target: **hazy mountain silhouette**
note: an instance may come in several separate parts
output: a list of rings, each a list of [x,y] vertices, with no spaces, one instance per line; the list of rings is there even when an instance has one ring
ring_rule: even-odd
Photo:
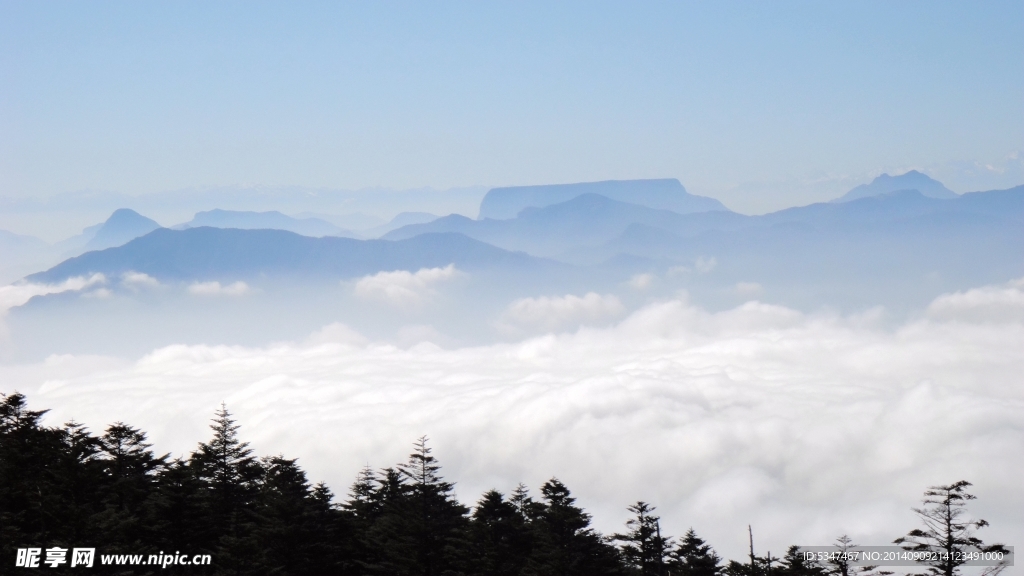
[[[45,241],[35,237],[13,233],[6,230],[0,230],[0,286],[22,277],[25,273],[37,270],[54,262],[48,258],[53,250]]]
[[[118,209],[95,231],[92,237],[85,245],[85,250],[98,250],[122,245],[161,227],[158,223],[130,209]]]
[[[491,189],[484,197],[480,205],[479,218],[506,219],[514,218],[524,209],[530,207],[543,207],[567,201],[584,194],[598,194],[614,200],[660,209],[671,210],[680,214],[721,210],[728,210],[718,200],[689,194],[677,179],[651,179],[647,180],[630,180],[550,185],[503,187]]]
[[[355,234],[320,218],[294,218],[277,211],[256,212],[250,211],[236,211],[216,209],[196,213],[191,221],[176,227],[180,229],[202,227],[204,226],[222,228],[251,229],[273,229],[290,231],[301,235],[317,237],[324,236],[340,236],[355,237]]]
[[[682,266],[694,274],[694,281],[725,286],[738,282],[756,282],[781,301],[796,305],[819,304],[907,301],[949,290],[1024,277],[1024,185],[1010,190],[969,193],[948,201],[927,197],[916,191],[900,191],[842,203],[817,204],[764,215],[734,218],[723,225],[690,225],[671,228],[642,223],[632,224],[622,235],[601,247],[572,254],[576,261],[622,262],[634,257],[640,262],[659,262],[661,267]],[[705,279],[699,279],[693,263],[698,259],[715,259],[716,269]]]
[[[957,198],[957,194],[948,189],[940,182],[931,178],[915,169],[901,175],[893,176],[883,174],[874,179],[871,183],[857,186],[833,202],[845,202],[858,199],[901,190],[916,190],[926,197],[942,199],[950,199]]]
[[[81,233],[54,244],[53,251],[65,258],[75,256],[90,250],[97,250],[122,245],[133,239],[144,235],[161,227],[159,223],[138,213],[134,210],[122,208],[114,211],[108,219],[101,223],[86,227]]]
[[[306,218],[317,218],[328,222],[346,230],[359,231],[385,224],[385,220],[377,216],[360,212],[352,212],[340,214],[333,214],[321,212],[303,211],[295,214],[295,218],[303,219]]]
[[[486,219],[474,220],[458,215],[447,216],[426,224],[405,226],[387,234],[383,238],[395,240],[409,238],[427,232],[456,232],[510,250],[522,250],[538,256],[553,257],[573,248],[601,244],[619,235],[635,222],[662,228],[673,229],[686,226],[693,214],[687,215],[614,200],[601,195],[588,193],[577,196],[567,201],[539,208],[531,207],[523,209],[516,218],[505,220]],[[714,211],[700,214],[704,218],[692,221],[717,223],[745,217],[728,211]]]
[[[405,226],[431,222],[437,219],[437,215],[425,212],[401,212],[388,222],[362,231],[366,237],[374,238],[378,237]]]
[[[0,254],[6,255],[11,251],[29,249],[43,249],[49,245],[42,240],[33,236],[23,235],[0,229]]]
[[[392,270],[415,270],[452,264],[461,269],[471,270],[492,267],[542,268],[560,265],[524,254],[506,251],[458,234],[428,234],[404,241],[364,240],[336,237],[313,238],[281,230],[250,230],[202,227],[183,230],[160,229],[120,247],[87,253],[68,260],[46,271],[27,277],[33,282],[57,282],[70,277],[96,273],[114,277],[130,271],[141,272],[159,279],[191,280],[240,279],[279,275],[337,278],[345,278]]]

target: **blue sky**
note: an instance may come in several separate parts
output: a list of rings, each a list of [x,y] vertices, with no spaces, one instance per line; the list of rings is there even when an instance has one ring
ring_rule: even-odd
[[[717,197],[736,209],[753,212],[828,198],[883,171],[924,169],[957,191],[1018,184],[1024,138],[1024,2],[840,2],[488,3],[316,2],[3,2],[0,12],[0,196],[41,196],[86,189],[141,193],[203,186],[288,185],[338,188],[497,185],[676,176],[693,192]]]

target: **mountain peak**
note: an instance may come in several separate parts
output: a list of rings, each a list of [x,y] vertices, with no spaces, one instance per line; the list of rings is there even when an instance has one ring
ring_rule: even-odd
[[[857,199],[903,190],[916,190],[926,197],[942,199],[949,199],[958,198],[957,194],[947,188],[940,182],[916,170],[911,170],[906,173],[894,176],[885,173],[873,179],[871,183],[858,186],[852,189],[834,202],[845,202]]]
[[[157,222],[142,215],[132,209],[122,208],[114,211],[111,215],[96,231],[85,247],[86,250],[99,250],[124,244],[133,239],[146,234],[161,227]]]

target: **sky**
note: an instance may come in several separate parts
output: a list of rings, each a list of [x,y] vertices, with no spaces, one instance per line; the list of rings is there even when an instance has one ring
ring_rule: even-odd
[[[738,211],[753,213],[830,199],[880,173],[922,169],[958,192],[1019,185],[1024,178],[1024,4],[1017,2],[704,2],[447,2],[443,3],[363,2],[3,2],[0,11],[0,197],[47,197],[86,189],[138,194],[197,187],[238,186],[298,186],[341,189],[487,186],[666,177],[678,177],[691,192],[718,198]]]

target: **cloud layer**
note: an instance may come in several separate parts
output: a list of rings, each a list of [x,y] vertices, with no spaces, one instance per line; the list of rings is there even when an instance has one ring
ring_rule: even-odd
[[[569,295],[554,297],[522,298],[516,300],[509,305],[499,320],[499,328],[508,333],[525,332],[542,332],[555,331],[608,321],[624,314],[625,308],[617,296],[608,294],[604,296],[591,292],[583,296]],[[648,278],[644,287],[651,282]],[[637,283],[636,277],[630,282]]]
[[[74,418],[97,429],[119,419],[147,429],[158,449],[184,452],[208,437],[208,419],[222,399],[237,416],[244,436],[261,452],[297,456],[315,480],[324,479],[342,495],[361,465],[386,466],[404,459],[413,438],[428,434],[448,476],[468,502],[489,486],[507,490],[522,480],[534,487],[553,474],[566,481],[606,532],[620,528],[629,503],[641,498],[657,505],[668,533],[679,535],[691,525],[728,556],[743,555],[747,524],[752,524],[759,549],[780,553],[787,544],[825,544],[844,532],[865,544],[885,544],[915,526],[910,509],[926,486],[968,478],[977,485],[976,510],[992,523],[987,535],[1013,545],[1024,537],[1024,492],[1018,483],[1024,472],[1024,320],[987,321],[998,309],[1017,310],[1024,282],[936,299],[929,316],[890,330],[876,325],[871,317],[816,316],[755,302],[714,314],[676,300],[647,305],[614,326],[538,337],[511,344],[445,350],[427,342],[404,348],[366,343],[342,325],[330,326],[303,343],[256,348],[177,345],[163,348],[131,363],[83,357],[55,357],[37,366],[0,367],[2,380],[28,394],[35,408],[51,408],[49,423]],[[551,315],[569,302],[551,299],[520,306],[527,318],[538,308]],[[982,316],[961,311],[985,308]]]

